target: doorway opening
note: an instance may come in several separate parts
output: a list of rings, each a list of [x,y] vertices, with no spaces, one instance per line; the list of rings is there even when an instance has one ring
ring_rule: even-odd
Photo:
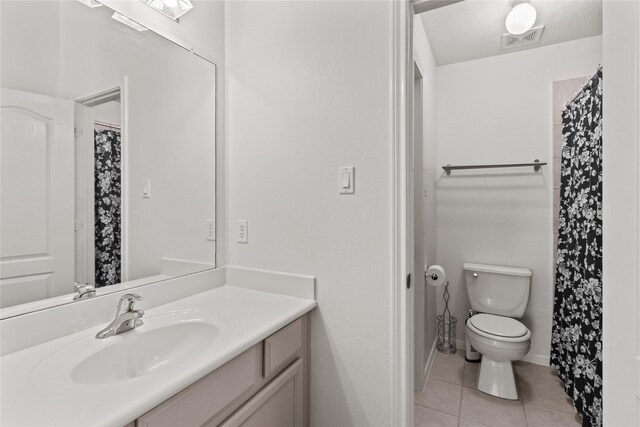
[[[585,76],[574,92],[579,92],[596,73],[602,60],[602,32],[601,7],[595,2],[549,2],[537,4],[540,19],[531,30],[537,35],[534,41],[506,47],[499,42],[506,37],[505,18],[513,7],[505,2],[425,2],[414,4],[415,12],[426,12],[414,20],[413,38],[408,50],[413,53],[413,61],[407,61],[408,100],[407,177],[406,224],[407,228],[405,265],[416,286],[406,293],[413,324],[406,327],[413,389],[419,392],[427,386],[427,393],[416,397],[416,425],[426,412],[466,419],[488,425],[491,421],[466,410],[464,403],[481,397],[479,366],[465,362],[465,321],[478,313],[496,317],[500,313],[479,305],[467,287],[474,272],[465,271],[465,263],[477,266],[501,266],[534,273],[527,285],[527,299],[522,312],[506,311],[503,317],[525,332],[527,350],[510,359],[506,377],[514,393],[495,392],[498,400],[516,394],[521,401],[518,411],[524,422],[525,408],[532,398],[525,390],[542,386],[535,381],[551,377],[550,359],[552,355],[551,336],[555,321],[553,273],[556,269],[554,230],[559,224],[554,220],[557,173],[562,157],[552,141],[557,133],[562,139],[562,123],[556,124],[554,82]],[[425,284],[424,269],[435,263],[446,268],[451,296],[449,308],[457,320],[457,355],[445,355],[436,353],[436,315],[443,312],[442,289],[431,288]],[[569,420],[577,414],[556,376],[549,392],[550,400],[536,404]],[[554,39],[565,27],[547,19],[550,8],[566,8],[552,15],[569,20],[577,14],[587,16],[579,33],[566,34],[566,39]],[[431,379],[439,387],[438,392],[449,390],[459,405],[434,407],[428,396]],[[528,165],[537,159],[546,166],[517,169],[507,167]],[[527,376],[526,372],[548,369],[549,376]],[[484,40],[485,32],[477,27],[491,25],[491,40]],[[560,108],[574,99],[575,93],[566,93]],[[437,206],[428,213],[430,198],[437,195]],[[430,243],[435,243],[435,251],[427,250]],[[433,188],[428,185],[429,177],[434,177]],[[483,352],[486,361],[492,348]],[[426,224],[435,215],[434,224]],[[488,19],[465,19],[484,16]]]
[[[120,283],[127,280],[126,247],[126,205],[127,151],[125,126],[126,122],[122,87],[118,86],[77,99],[75,105],[75,159],[76,179],[75,188],[75,232],[76,282],[101,287]]]

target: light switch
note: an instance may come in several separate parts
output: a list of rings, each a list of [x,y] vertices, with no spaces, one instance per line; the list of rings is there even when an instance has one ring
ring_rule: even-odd
[[[149,198],[151,197],[150,193],[151,191],[150,190],[151,180],[149,179],[143,179],[143,184],[142,197],[145,198]]]
[[[354,175],[355,167],[340,167],[339,170],[339,190],[340,194],[354,194]]]
[[[343,171],[342,174],[342,188],[344,189],[348,189],[350,186],[350,174],[347,172]]]

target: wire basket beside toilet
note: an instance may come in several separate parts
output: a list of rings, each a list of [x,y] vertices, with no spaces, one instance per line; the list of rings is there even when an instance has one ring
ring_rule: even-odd
[[[437,341],[436,346],[438,351],[446,353],[454,353],[457,351],[456,340],[456,336],[457,318],[450,315],[448,307],[449,296],[448,287],[448,282],[445,282],[444,292],[443,296],[445,303],[445,307],[442,315],[437,315]]]
[[[451,315],[448,306],[450,295],[448,289],[449,282],[446,279],[446,275],[444,269],[438,265],[433,265],[426,270],[425,275],[427,283],[434,287],[438,287],[444,285],[443,300],[444,298],[444,307],[443,314],[437,316],[437,336],[436,347],[438,351],[446,353],[454,353],[457,351],[456,340],[456,335],[457,319]]]
[[[447,318],[443,315],[437,315],[437,322],[438,331],[437,338],[437,350],[446,353],[454,353],[457,351],[456,340],[456,331],[457,319],[451,315]]]

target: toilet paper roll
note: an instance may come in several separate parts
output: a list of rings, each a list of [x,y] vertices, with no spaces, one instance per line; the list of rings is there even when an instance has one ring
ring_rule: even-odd
[[[426,274],[426,279],[428,284],[432,286],[437,287],[443,285],[446,279],[446,275],[443,267],[439,265],[432,265],[427,269]]]

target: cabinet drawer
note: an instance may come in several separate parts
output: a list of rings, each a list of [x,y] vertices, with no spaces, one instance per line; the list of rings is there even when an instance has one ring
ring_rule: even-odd
[[[265,378],[292,361],[297,357],[302,347],[303,339],[303,330],[302,319],[298,319],[264,340],[264,353],[263,374]]]
[[[305,426],[303,412],[303,378],[302,371],[303,362],[300,358],[266,386],[219,427],[301,427]]]
[[[249,391],[260,381],[260,348],[255,346],[238,357],[163,403],[141,417],[137,421],[137,427],[201,426],[232,402]]]

